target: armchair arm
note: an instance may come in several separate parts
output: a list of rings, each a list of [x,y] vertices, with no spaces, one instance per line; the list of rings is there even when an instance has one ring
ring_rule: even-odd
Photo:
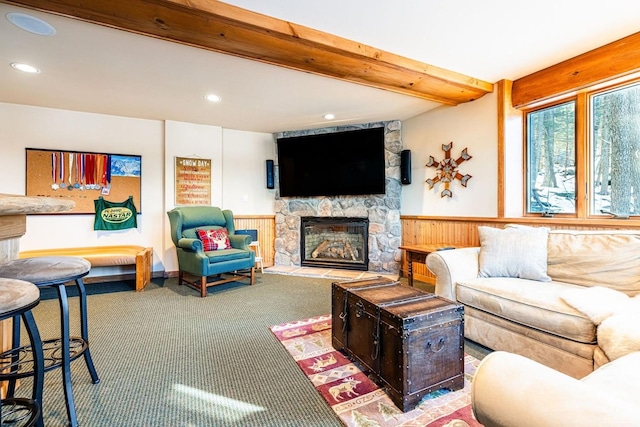
[[[597,427],[604,425],[620,426],[637,425],[639,412],[631,403],[625,403],[606,391],[573,378],[527,358],[515,354],[497,351],[490,354],[480,363],[472,382],[472,407],[476,419],[486,427],[516,427],[564,426]]]
[[[230,233],[229,238],[232,247],[236,249],[250,250],[249,245],[251,242],[251,238],[249,235],[231,234]]]
[[[192,252],[203,252],[203,247],[202,243],[199,239],[181,238],[177,242],[176,246],[187,251]]]
[[[478,277],[479,265],[479,247],[473,247],[471,248],[463,248],[451,250],[433,252],[428,255],[426,259],[426,264],[428,268],[436,277],[435,294],[453,301],[456,300],[455,284],[459,281]]]

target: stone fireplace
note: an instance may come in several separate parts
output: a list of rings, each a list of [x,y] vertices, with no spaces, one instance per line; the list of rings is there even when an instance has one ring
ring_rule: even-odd
[[[368,270],[368,218],[332,217],[301,217],[300,244],[301,266],[329,267],[359,270]]]
[[[401,254],[398,248],[401,241],[400,205],[401,197],[400,168],[400,154],[402,150],[401,129],[401,121],[389,121],[350,126],[319,129],[306,131],[284,132],[273,135],[277,138],[377,127],[385,127],[385,172],[386,182],[384,195],[341,196],[331,197],[281,198],[277,194],[275,204],[276,221],[275,238],[275,266],[303,266],[303,256],[307,262],[308,258],[301,246],[303,235],[301,225],[303,217],[327,218],[364,219],[368,221],[368,240],[365,246],[367,258],[363,258],[364,265],[360,268],[374,272],[397,274],[400,268]],[[344,252],[345,248],[340,249],[336,244],[336,253]]]

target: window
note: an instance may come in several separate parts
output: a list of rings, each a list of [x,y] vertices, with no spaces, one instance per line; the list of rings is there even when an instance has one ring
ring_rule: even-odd
[[[531,213],[576,213],[575,152],[575,101],[561,104],[541,109],[527,114],[527,142],[528,204],[527,211]]]
[[[592,173],[590,179],[592,196],[590,209],[592,214],[607,212],[622,216],[640,215],[640,202],[638,198],[640,190],[640,83],[595,94],[591,96],[591,166]]]
[[[640,83],[636,81],[600,90],[588,90],[560,103],[548,105],[526,112],[526,197],[527,203],[526,212],[530,214],[556,214],[581,217],[611,215],[623,217],[640,214]],[[584,128],[584,133],[575,131]]]

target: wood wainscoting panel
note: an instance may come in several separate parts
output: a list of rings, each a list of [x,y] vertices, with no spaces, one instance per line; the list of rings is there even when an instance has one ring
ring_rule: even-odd
[[[479,240],[477,230],[479,226],[488,226],[502,228],[507,224],[518,224],[532,226],[544,226],[553,229],[587,230],[622,229],[640,230],[640,222],[629,220],[614,220],[606,219],[583,220],[555,218],[474,218],[468,217],[453,218],[409,216],[401,216],[402,232],[402,245],[423,244],[444,244],[452,246],[479,246]],[[435,283],[435,278],[424,265],[415,263],[413,267],[414,280],[430,283]],[[403,277],[408,275],[406,254],[403,254],[401,269]]]
[[[258,230],[258,239],[263,259],[263,263],[264,267],[270,267],[274,265],[275,251],[275,215],[234,215],[234,224],[236,229],[254,229]]]

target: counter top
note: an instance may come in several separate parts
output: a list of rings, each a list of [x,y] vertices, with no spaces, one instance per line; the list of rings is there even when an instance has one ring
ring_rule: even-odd
[[[13,215],[42,214],[69,211],[75,206],[75,201],[49,197],[29,197],[20,195],[4,194],[0,194],[0,216],[5,215]]]

